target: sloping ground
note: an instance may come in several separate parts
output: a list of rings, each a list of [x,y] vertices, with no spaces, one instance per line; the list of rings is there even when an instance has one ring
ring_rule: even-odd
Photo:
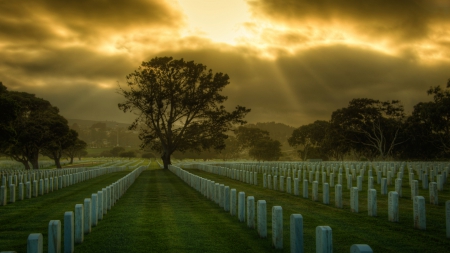
[[[245,223],[239,223],[236,216],[231,216],[216,205],[191,188],[169,171],[161,170],[144,171],[117,204],[107,215],[106,219],[100,222],[98,226],[93,229],[91,234],[85,236],[85,242],[75,247],[75,252],[233,252],[272,252],[270,240],[259,238],[255,230],[247,229]]]
[[[50,220],[60,220],[63,229],[64,212],[69,211],[74,211],[76,204],[82,204],[85,198],[90,198],[92,194],[116,181],[131,172],[129,171],[122,171],[101,176],[78,183],[36,198],[28,199],[9,204],[5,206],[0,206],[0,251],[8,251],[27,252],[27,239],[30,233],[42,233],[44,238],[44,252],[47,252],[48,226]]]

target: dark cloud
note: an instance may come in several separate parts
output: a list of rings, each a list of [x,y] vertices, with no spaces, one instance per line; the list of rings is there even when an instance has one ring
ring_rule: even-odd
[[[115,32],[119,35],[131,29],[148,29],[152,27],[164,28],[172,28],[181,25],[182,21],[181,13],[162,1],[152,0],[148,1],[142,0],[125,1],[125,0],[112,1],[90,0],[71,1],[41,0],[31,1],[20,0],[16,1],[1,1],[0,7],[0,40],[14,41],[24,43],[31,41],[44,43],[51,39],[82,40],[87,41]]]
[[[158,56],[170,56],[203,63],[216,72],[223,72],[229,74],[231,83],[223,90],[229,97],[227,104],[229,108],[233,108],[237,104],[251,108],[252,112],[248,115],[247,119],[252,122],[273,121],[281,122],[295,126],[310,123],[318,119],[328,120],[334,110],[347,106],[349,101],[354,98],[370,98],[384,100],[397,99],[401,101],[407,111],[411,112],[414,105],[421,101],[429,100],[425,92],[429,87],[444,84],[448,77],[448,71],[450,64],[446,63],[437,65],[425,65],[407,58],[392,56],[366,49],[335,45],[336,46],[319,47],[289,55],[282,56],[275,60],[261,60],[257,55],[243,54],[238,50],[211,47],[198,50],[168,51],[159,53]]]
[[[313,1],[305,0],[253,0],[248,2],[253,9],[253,15],[272,19],[273,21],[286,23],[292,27],[299,26],[305,26],[313,24],[322,25],[338,24],[359,31],[361,36],[366,36],[376,40],[383,40],[387,37],[399,40],[414,40],[428,37],[432,25],[438,22],[450,22],[450,5],[444,1],[438,0],[367,0],[363,1],[357,0],[317,0]]]

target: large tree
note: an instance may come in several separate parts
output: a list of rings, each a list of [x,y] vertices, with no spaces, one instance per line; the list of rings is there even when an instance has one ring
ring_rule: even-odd
[[[224,142],[227,137],[226,132],[232,128],[233,124],[245,124],[244,117],[251,110],[237,105],[234,111],[228,112],[223,105],[228,98],[220,94],[224,87],[229,84],[229,78],[227,74],[215,73],[207,69],[205,65],[191,61],[176,60],[171,57],[156,57],[144,63],[135,71],[127,76],[127,86],[118,90],[127,100],[117,106],[125,112],[136,112],[138,116],[129,129],[135,129],[141,126],[141,132],[142,148],[148,147],[161,153],[161,157],[166,170],[171,162],[170,157],[174,151],[199,150],[212,148],[219,149],[224,149]]]
[[[327,159],[327,153],[325,149],[324,142],[325,142],[327,133],[330,123],[326,121],[318,120],[313,123],[306,125],[304,125],[294,130],[291,136],[288,140],[290,146],[299,148],[298,153],[304,161],[311,157],[318,158]]]
[[[407,141],[400,138],[405,116],[403,107],[397,100],[387,101],[382,101],[364,98],[350,100],[348,107],[339,109],[332,113],[331,123],[340,128],[344,137],[348,143],[352,143],[353,149],[369,158],[375,154],[383,160],[392,155],[394,148],[398,145]]]
[[[277,140],[273,140],[270,136],[269,132],[255,127],[246,127],[242,126],[234,130],[237,139],[239,144],[239,150],[248,150],[249,156],[259,161],[265,160],[266,161],[273,161],[277,160],[282,156],[281,149],[281,143]]]
[[[38,160],[39,154],[42,148],[55,139],[55,129],[59,127],[61,122],[61,118],[58,108],[53,106],[47,101],[43,99],[35,97],[35,95],[24,92],[8,91],[2,84],[1,93],[2,107],[0,111],[5,112],[3,104],[8,105],[7,101],[11,100],[15,102],[15,115],[9,114],[10,118],[8,120],[7,129],[9,134],[6,138],[2,136],[0,148],[0,152],[23,164],[26,169],[30,169],[29,163],[35,169],[39,169]]]

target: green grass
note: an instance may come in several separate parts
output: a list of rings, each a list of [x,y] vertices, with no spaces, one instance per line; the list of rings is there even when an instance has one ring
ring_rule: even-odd
[[[44,252],[47,252],[47,240],[48,224],[50,220],[60,220],[63,224],[64,214],[67,211],[74,211],[75,205],[84,202],[84,198],[90,198],[92,193],[95,193],[105,187],[121,178],[131,171],[124,171],[109,174],[98,177],[79,183],[70,186],[39,197],[11,203],[5,206],[0,206],[0,251],[10,250],[20,252],[26,252],[26,244],[29,233],[42,233],[44,237]]]
[[[400,215],[398,223],[388,222],[388,196],[380,194],[380,186],[375,183],[377,191],[378,217],[368,217],[367,212],[367,180],[363,184],[363,191],[359,192],[359,213],[350,213],[350,193],[344,185],[343,190],[344,209],[334,208],[334,188],[330,188],[330,205],[322,204],[322,187],[319,185],[319,201],[315,202],[311,200],[312,187],[309,183],[309,199],[277,191],[262,188],[262,176],[259,172],[258,186],[246,184],[226,177],[208,173],[198,170],[187,170],[193,173],[205,178],[227,185],[240,191],[244,191],[247,196],[254,196],[256,201],[261,199],[266,200],[268,209],[268,221],[271,220],[271,206],[279,205],[283,207],[284,233],[284,245],[287,250],[289,246],[289,216],[295,213],[302,214],[304,221],[304,238],[305,252],[315,252],[315,227],[324,225],[332,227],[333,237],[333,247],[335,252],[348,252],[352,244],[369,244],[375,252],[448,252],[450,248],[450,239],[446,239],[445,216],[445,201],[450,199],[450,186],[448,182],[444,187],[445,191],[439,192],[439,206],[426,204],[427,226],[427,231],[420,231],[413,228],[413,204],[410,198],[410,189],[407,182],[403,182],[403,197],[399,199]],[[428,190],[421,189],[418,194],[428,199]],[[387,191],[393,191],[395,186],[389,186]],[[302,195],[302,184],[300,184],[300,195]],[[269,221],[268,231],[272,230]]]

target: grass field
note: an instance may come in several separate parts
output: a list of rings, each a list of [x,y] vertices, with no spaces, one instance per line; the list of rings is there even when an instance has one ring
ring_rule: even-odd
[[[445,218],[443,202],[449,198],[448,182],[444,191],[439,193],[440,206],[427,205],[427,231],[413,230],[412,203],[409,199],[409,188],[404,184],[403,191],[404,197],[400,199],[400,223],[387,222],[387,196],[378,195],[378,217],[367,217],[365,190],[360,193],[360,213],[351,213],[349,209],[349,192],[344,190],[344,209],[334,208],[334,192],[331,188],[330,205],[326,205],[296,196],[247,184],[221,176],[192,169],[190,172],[245,192],[247,196],[254,196],[256,201],[262,199],[266,200],[268,215],[268,238],[260,238],[255,230],[247,228],[246,224],[238,222],[237,217],[231,215],[186,184],[171,172],[159,169],[154,164],[150,170],[145,170],[119,201],[93,229],[91,234],[85,235],[85,241],[75,247],[75,252],[263,252],[289,252],[289,215],[295,213],[302,214],[304,221],[304,238],[305,252],[315,252],[315,226],[328,225],[333,229],[333,238],[334,252],[349,252],[351,244],[360,243],[369,244],[375,252],[448,252],[450,248],[450,239],[445,239]],[[98,190],[125,175],[126,171],[93,179],[35,199],[22,201],[0,208],[0,250],[14,250],[25,253],[27,236],[31,233],[39,232],[44,234],[44,253],[47,246],[47,230],[48,222],[53,219],[63,220],[64,211],[74,210],[74,206]],[[271,208],[275,205],[283,206],[284,232],[284,250],[274,250],[271,245]],[[427,198],[428,191],[421,190],[420,194]],[[262,186],[262,175],[258,180]]]

